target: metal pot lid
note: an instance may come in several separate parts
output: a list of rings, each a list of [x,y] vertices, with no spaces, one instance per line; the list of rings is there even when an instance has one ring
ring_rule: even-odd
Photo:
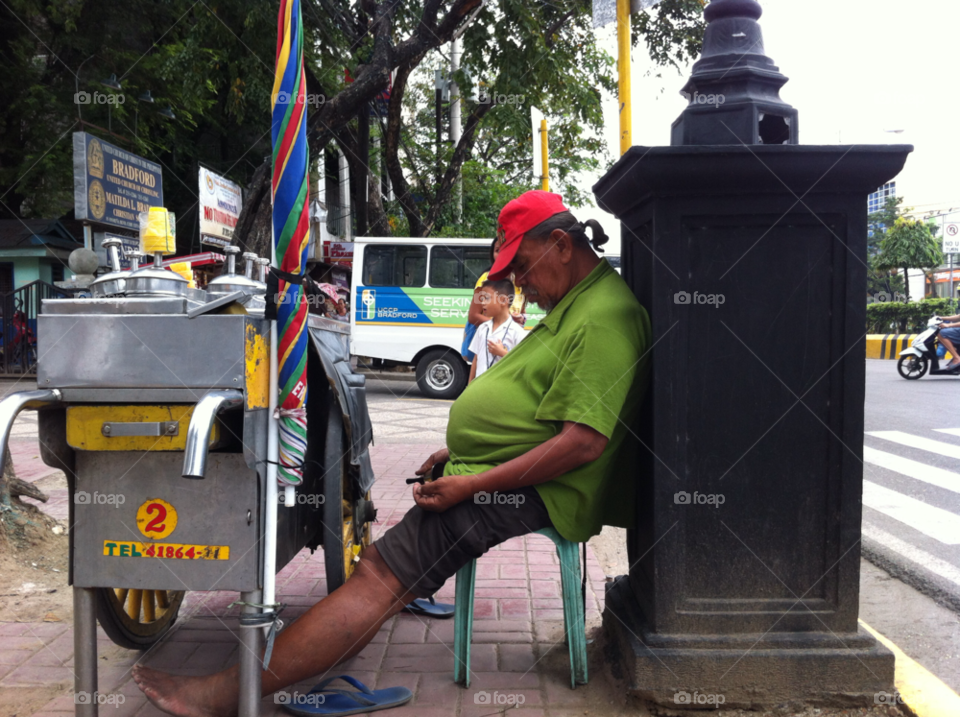
[[[225,295],[237,291],[242,291],[249,294],[265,294],[266,287],[258,282],[247,278],[243,275],[237,274],[226,274],[213,279],[208,283],[207,290],[209,294]]]
[[[163,295],[186,296],[189,288],[188,280],[176,273],[168,269],[159,269],[152,265],[148,265],[131,272],[125,279],[125,295]]]
[[[93,295],[98,296],[108,296],[123,293],[126,279],[130,274],[126,272],[116,272],[112,271],[100,276],[90,283],[89,287]]]

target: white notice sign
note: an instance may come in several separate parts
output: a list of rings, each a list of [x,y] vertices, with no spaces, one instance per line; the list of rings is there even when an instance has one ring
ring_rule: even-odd
[[[238,185],[221,176],[201,167],[199,171],[200,229],[202,242],[222,247],[231,244],[234,231],[242,205],[242,192]]]
[[[960,254],[960,223],[945,223],[942,241],[942,250],[944,254]]]

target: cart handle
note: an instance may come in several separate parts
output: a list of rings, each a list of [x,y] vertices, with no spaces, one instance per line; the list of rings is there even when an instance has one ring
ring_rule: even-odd
[[[193,412],[187,432],[182,477],[192,479],[203,479],[205,475],[209,441],[214,420],[220,411],[239,406],[243,403],[243,393],[235,389],[209,391],[197,404]]]
[[[0,463],[2,463],[2,457],[6,451],[11,428],[18,414],[27,407],[35,409],[53,403],[59,403],[62,399],[62,393],[57,389],[38,389],[40,390],[27,391],[14,393],[4,398],[0,403]]]

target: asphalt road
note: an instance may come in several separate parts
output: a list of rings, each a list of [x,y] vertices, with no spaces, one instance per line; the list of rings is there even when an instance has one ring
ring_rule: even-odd
[[[867,360],[865,415],[863,538],[864,556],[938,601],[960,612],[960,377],[925,377],[916,381],[906,381],[897,374],[895,361]]]

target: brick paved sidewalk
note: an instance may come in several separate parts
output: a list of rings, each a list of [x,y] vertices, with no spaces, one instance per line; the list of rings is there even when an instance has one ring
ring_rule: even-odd
[[[506,542],[480,559],[477,576],[471,687],[465,690],[453,684],[453,620],[439,621],[403,614],[390,619],[361,654],[332,670],[331,674],[348,673],[372,687],[406,686],[414,692],[413,702],[388,713],[393,717],[475,717],[500,713],[506,708],[476,702],[477,693],[498,691],[523,704],[509,713],[517,717],[582,715],[601,698],[599,682],[571,691],[568,652],[564,643],[559,568],[553,543],[543,536],[532,535]],[[145,716],[162,714],[146,702],[128,672],[136,662],[182,674],[203,674],[220,670],[237,660],[237,608],[227,609],[236,592],[188,593],[175,626],[163,642],[144,654],[115,647],[100,629],[100,694],[124,696],[126,702],[118,707],[103,706],[99,712],[110,717]],[[0,623],[0,689],[60,684],[70,693],[51,702],[36,715],[73,715],[72,630],[68,623]],[[378,480],[372,492],[380,514],[373,538],[399,521],[413,501],[405,480],[437,446],[390,444],[372,448],[372,460]],[[278,574],[278,598],[289,605],[283,616],[294,619],[327,594],[322,552],[303,551]],[[587,625],[599,625],[604,577],[592,552],[588,551]],[[66,518],[66,490],[53,490],[45,510],[60,518]],[[263,699],[261,715],[287,714],[270,698]],[[29,475],[24,464],[28,451],[15,453],[17,471]],[[437,597],[453,599],[454,581],[449,580]],[[287,690],[306,693],[316,678]]]

